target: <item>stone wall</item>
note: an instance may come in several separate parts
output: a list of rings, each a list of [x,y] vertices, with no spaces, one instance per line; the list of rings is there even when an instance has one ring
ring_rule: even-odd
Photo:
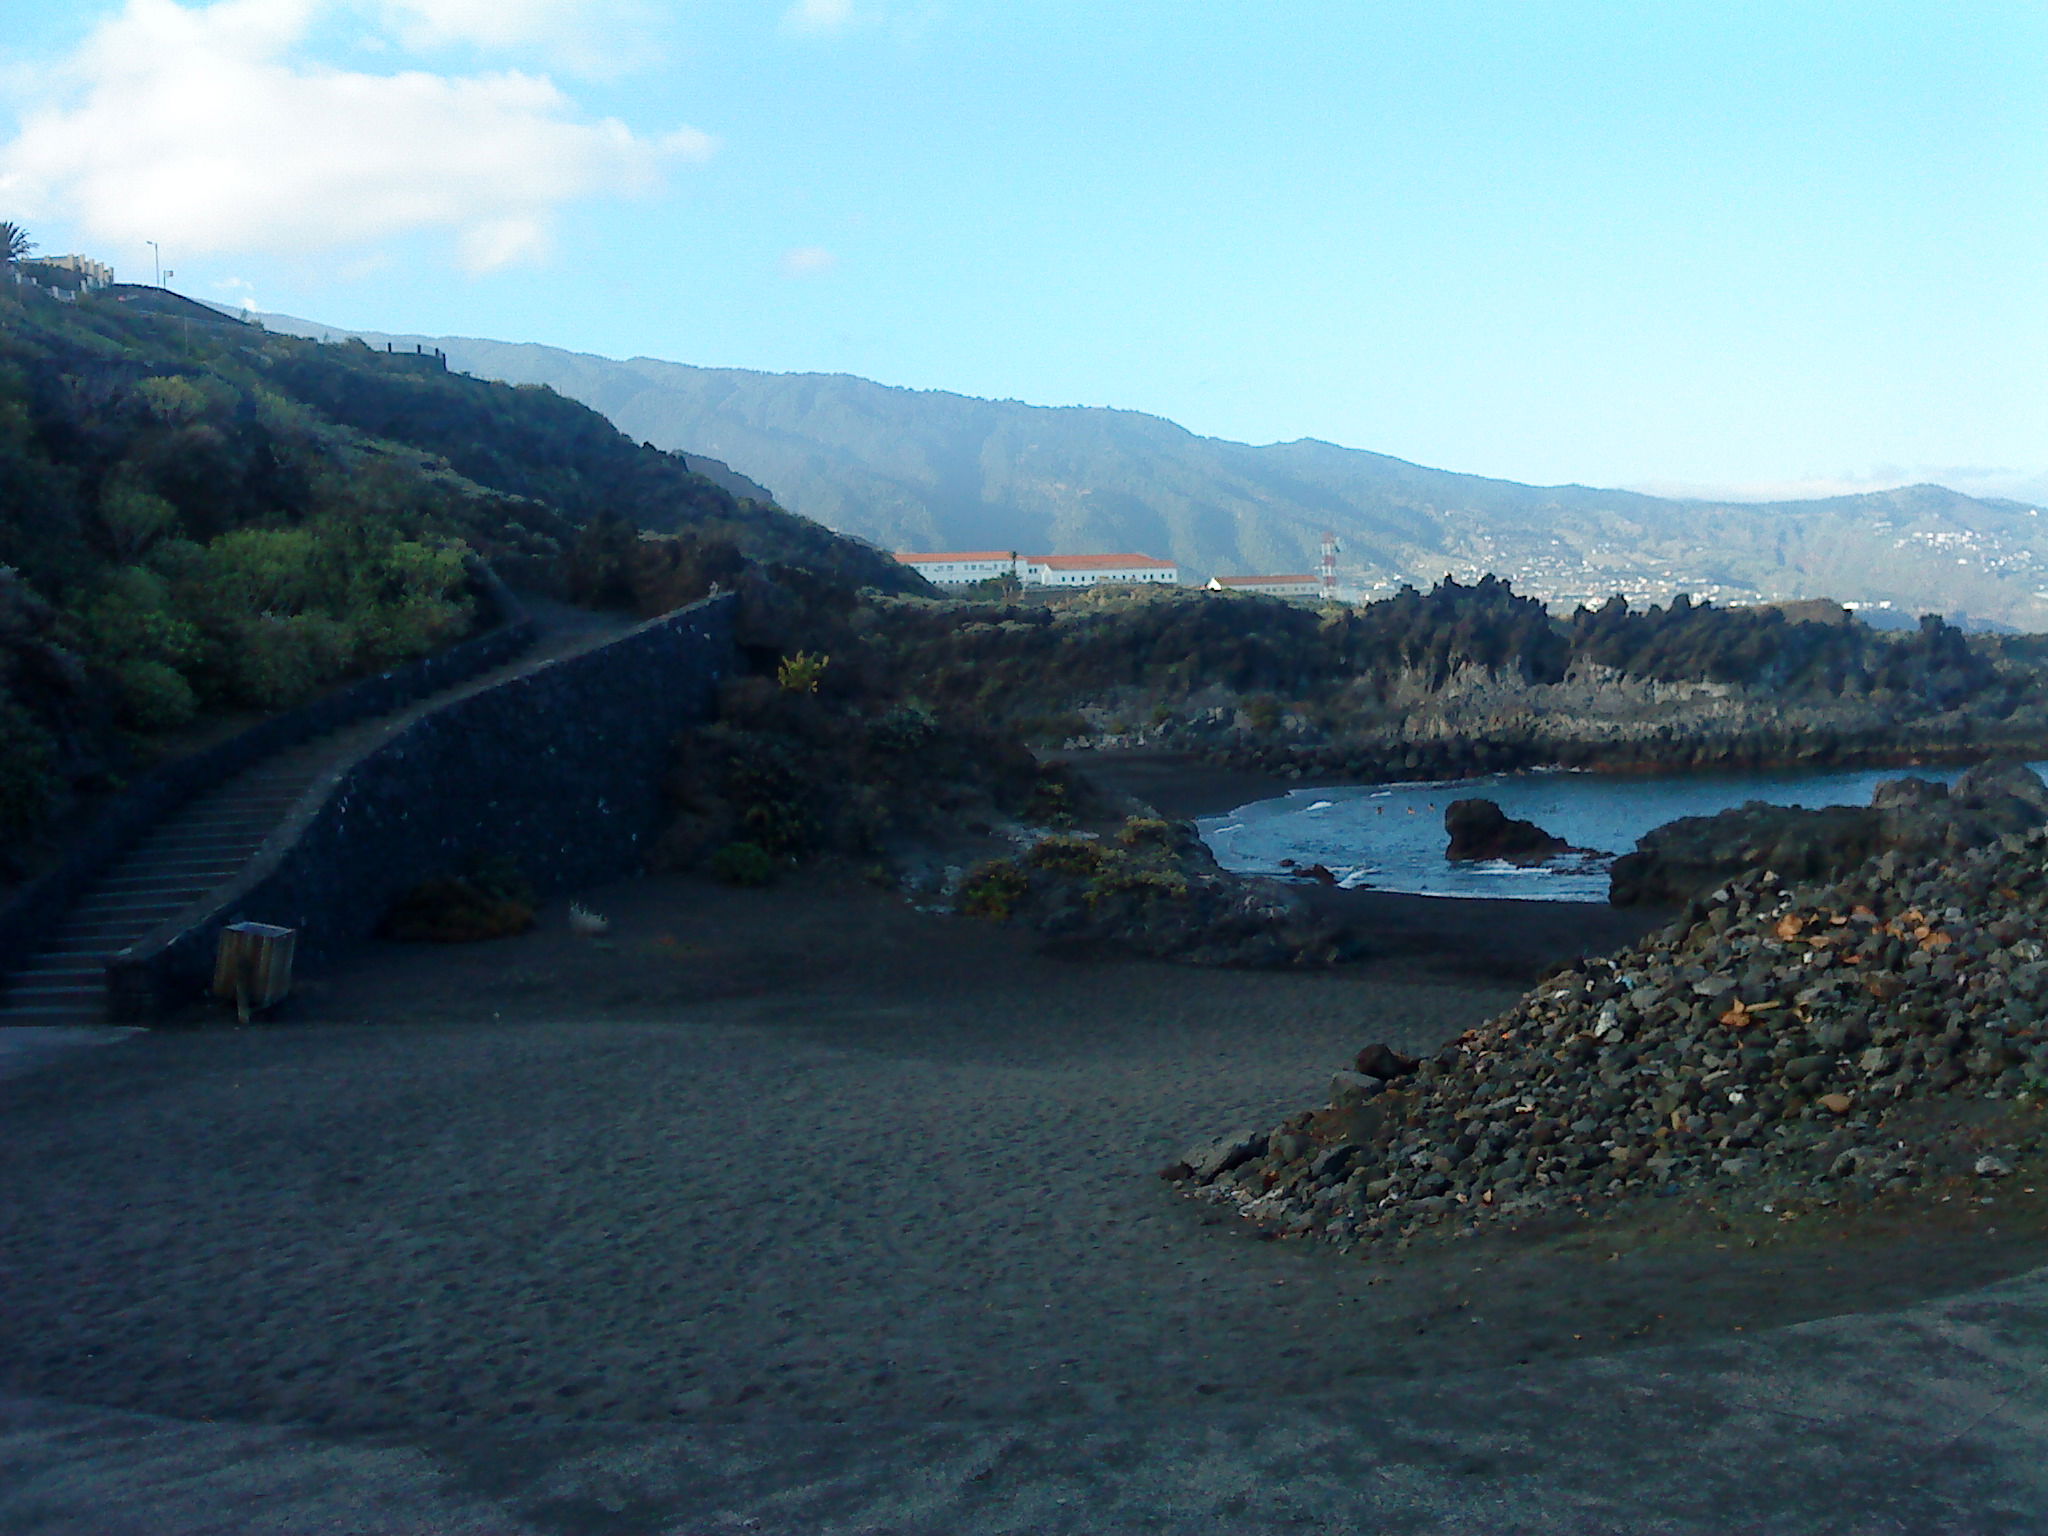
[[[353,683],[301,707],[270,718],[209,749],[168,762],[142,775],[109,803],[56,866],[22,888],[0,908],[0,974],[22,966],[105,871],[185,803],[263,759],[360,721],[398,710],[517,658],[535,642],[536,624],[487,564],[471,561],[471,582],[491,627],[446,650]]]
[[[397,897],[426,878],[456,872],[478,860],[506,856],[545,895],[638,870],[664,817],[662,783],[678,732],[714,716],[717,684],[733,665],[733,597],[712,598],[647,623],[593,651],[546,662],[423,716],[396,735],[344,765],[271,836],[242,875],[201,914],[187,912],[116,958],[107,969],[113,1018],[131,1022],[160,1017],[204,996],[221,927],[244,919],[298,929],[298,967],[316,970],[371,933]]]

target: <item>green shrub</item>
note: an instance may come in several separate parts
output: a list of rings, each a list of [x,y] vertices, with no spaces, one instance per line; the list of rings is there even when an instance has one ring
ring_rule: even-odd
[[[711,857],[708,868],[713,877],[727,884],[745,887],[762,887],[771,884],[777,874],[777,860],[766,850],[755,842],[737,841],[722,846]]]
[[[433,942],[468,942],[523,933],[536,923],[534,892],[509,855],[477,861],[465,873],[431,878],[404,894],[387,915],[382,930],[387,936],[401,940]]]
[[[1172,824],[1160,818],[1148,817],[1129,817],[1116,835],[1117,843],[1128,849],[1151,848],[1170,851],[1174,845],[1175,836]]]
[[[1175,869],[1144,864],[1126,855],[1106,861],[1084,892],[1084,898],[1091,908],[1119,894],[1134,893],[1155,900],[1178,902],[1188,899],[1190,889],[1185,877]]]
[[[799,651],[782,659],[777,670],[777,683],[783,690],[794,693],[817,693],[823,675],[830,664],[830,656]]]
[[[55,770],[56,745],[50,734],[12,698],[0,691],[0,849],[11,849],[41,830],[55,809],[60,787]]]
[[[1025,857],[1031,867],[1050,873],[1088,878],[1101,870],[1106,853],[1097,841],[1071,836],[1053,836],[1044,838],[1032,846]]]
[[[964,915],[996,921],[1007,921],[1029,890],[1029,880],[1024,871],[1012,860],[999,859],[983,861],[970,868],[956,896],[956,908]]]
[[[116,664],[113,670],[119,688],[118,709],[123,723],[138,732],[151,733],[174,730],[190,722],[197,712],[198,700],[189,682],[178,670],[164,662],[132,657]]]
[[[874,722],[869,731],[870,739],[879,750],[895,753],[908,753],[928,745],[938,734],[937,721],[931,710],[913,699],[895,707]]]

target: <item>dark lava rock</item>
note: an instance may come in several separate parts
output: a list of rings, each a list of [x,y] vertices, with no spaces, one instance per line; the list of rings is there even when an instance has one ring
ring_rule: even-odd
[[[1250,878],[1225,872],[1190,824],[1136,816],[1111,838],[1047,835],[1017,858],[984,861],[967,872],[954,901],[964,915],[1027,923],[1061,944],[1096,944],[1185,963],[1242,967],[1323,966],[1357,958],[1365,942],[1333,917],[1315,910],[1301,890],[1279,881]]]
[[[1955,854],[2048,824],[2048,786],[2021,763],[1998,763],[1972,768],[1952,788],[1910,776],[1878,786],[1868,807],[1787,808],[1756,801],[1711,817],[1682,818],[1654,829],[1638,841],[1635,851],[1616,860],[1610,875],[1610,901],[1615,905],[1676,905],[1748,871],[1766,869],[1795,880],[1835,880],[1876,854],[1894,850],[1908,857]]]
[[[1495,802],[1480,797],[1454,800],[1445,811],[1444,825],[1450,839],[1446,857],[1452,860],[1501,860],[1521,864],[1537,863],[1571,850],[1568,844],[1528,820],[1508,818]]]
[[[1391,1085],[1366,1070],[1385,1065],[1380,1046],[1361,1052],[1358,1071],[1334,1074],[1327,1104],[1288,1116],[1225,1175],[1180,1177],[1190,1196],[1231,1207],[1266,1236],[1311,1238],[1344,1247],[1473,1233],[1489,1222],[1586,1215],[1605,1203],[1682,1194],[1714,1210],[1788,1219],[1801,1211],[2010,1177],[2048,1154],[2048,893],[2048,823],[1957,853],[1935,845],[1917,859],[1890,848],[1833,881],[1791,880],[1776,869],[1752,869],[1693,904],[1677,922],[1623,952],[1553,974],[1506,1012],[1462,1036]],[[2032,811],[2048,818],[2047,797],[2003,769],[1968,776],[1951,791],[1896,789],[1870,814],[1924,813],[1917,836],[1980,835],[1984,824]],[[1239,1133],[1220,1156],[1234,1158],[1250,1140]]]
[[[1417,1059],[1406,1056],[1383,1043],[1374,1043],[1366,1046],[1358,1054],[1354,1065],[1357,1074],[1386,1081],[1393,1081],[1412,1074],[1419,1065]]]

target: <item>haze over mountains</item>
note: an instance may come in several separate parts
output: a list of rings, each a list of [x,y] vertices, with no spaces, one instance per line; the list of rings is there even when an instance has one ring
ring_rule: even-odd
[[[1913,613],[1939,610],[1960,621],[2048,630],[2048,532],[2040,508],[1926,485],[1815,501],[1751,503],[1679,500],[1578,486],[1538,487],[1439,470],[1315,440],[1256,446],[1200,436],[1146,413],[1093,407],[1050,408],[887,386],[854,377],[707,368],[643,358],[621,361],[527,343],[351,331],[278,315],[264,323],[297,334],[440,347],[459,370],[514,383],[545,384],[602,412],[632,437],[730,466],[729,489],[767,488],[784,507],[892,549],[1010,548],[1055,554],[1131,549],[1175,559],[1191,577],[1311,570],[1326,528],[1342,540],[1345,583],[1366,594],[1491,572],[1551,604],[1595,603],[1618,591],[1639,602],[1685,592],[1730,603],[1825,596]]]

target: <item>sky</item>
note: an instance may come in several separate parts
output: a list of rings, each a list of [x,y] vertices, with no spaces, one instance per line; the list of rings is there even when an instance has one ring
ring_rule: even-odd
[[[1257,443],[1312,437],[1514,480],[1767,497],[1933,480],[1976,492],[2048,497],[2048,7],[2037,0],[1767,0],[690,0],[0,0],[0,208],[51,253],[77,250],[194,296],[358,328],[484,337],[715,366],[831,372],[979,396],[1148,410],[1203,433]]]

